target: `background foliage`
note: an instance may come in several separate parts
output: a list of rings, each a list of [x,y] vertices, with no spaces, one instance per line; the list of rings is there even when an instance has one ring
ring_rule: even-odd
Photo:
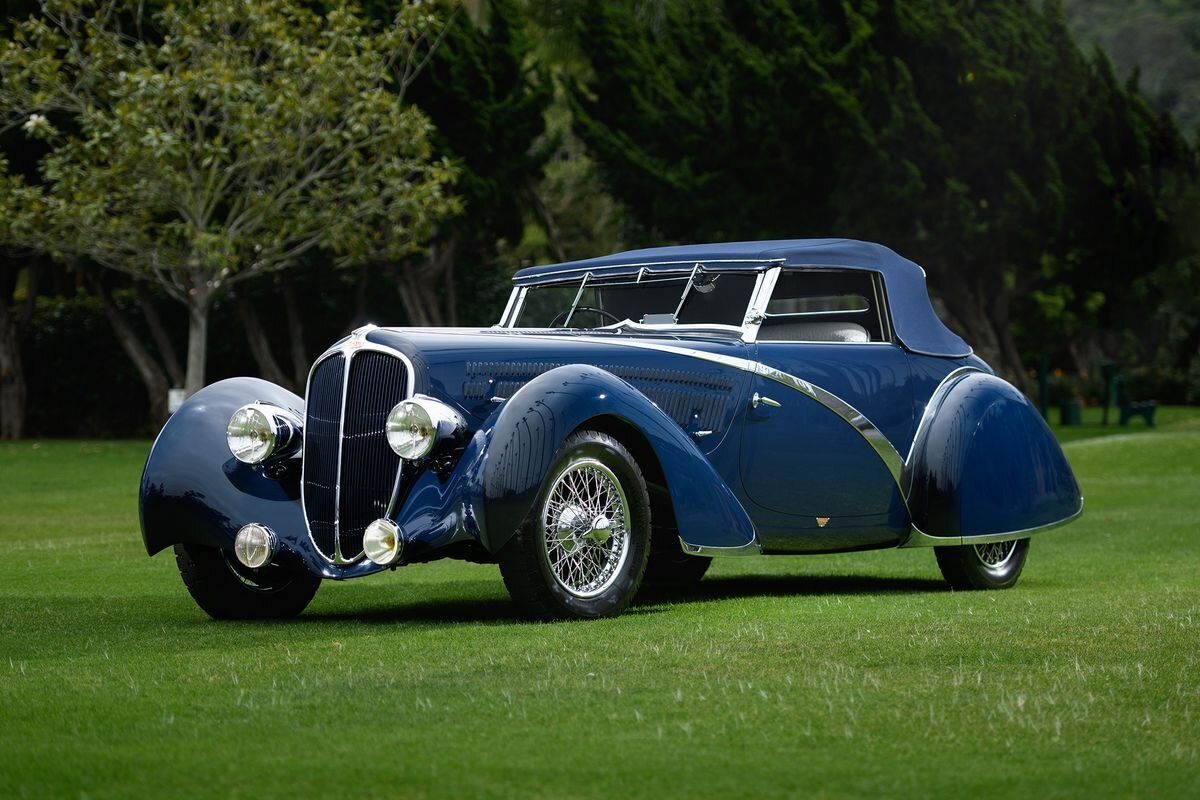
[[[454,165],[459,212],[430,227],[412,255],[362,258],[341,267],[326,248],[294,258],[288,271],[254,278],[214,301],[215,339],[206,378],[251,372],[294,387],[302,385],[309,359],[335,337],[366,320],[387,324],[487,324],[495,319],[513,268],[633,247],[686,241],[840,235],[880,240],[925,265],[942,314],[1009,378],[1021,384],[1043,356],[1081,386],[1096,386],[1099,365],[1117,361],[1140,396],[1178,402],[1200,398],[1200,200],[1193,101],[1196,3],[1163,0],[1116,2],[885,0],[864,5],[818,0],[628,0],[604,4],[573,0],[482,0],[439,7],[446,34],[402,98],[430,120],[431,155]],[[81,336],[102,337],[125,321],[171,384],[187,324],[158,291],[109,273],[98,284],[53,256],[10,248],[0,261],[0,372],[7,351],[24,355],[30,395],[49,408],[57,395],[44,363],[73,360]],[[68,433],[150,431],[145,405],[157,394],[130,360],[110,346],[104,372],[121,378],[102,388],[121,400],[97,405],[120,410]],[[10,173],[37,187],[44,145],[17,126],[0,135]],[[374,0],[363,13],[386,29],[404,3]],[[58,415],[29,412],[31,433]],[[29,4],[9,3],[7,17],[38,13]]]
[[[1071,26],[1082,48],[1100,47],[1112,60],[1120,76],[1137,72],[1139,89],[1155,108],[1173,115],[1181,128],[1194,138],[1200,131],[1200,4],[1193,0],[1064,0],[1064,6]]]

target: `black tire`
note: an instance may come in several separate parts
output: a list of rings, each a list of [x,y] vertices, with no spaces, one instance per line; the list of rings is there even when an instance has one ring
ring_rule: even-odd
[[[1015,585],[1023,569],[1029,551],[1029,538],[990,545],[971,545],[935,548],[937,563],[944,577],[952,588],[959,590],[1005,589]]]
[[[706,556],[689,555],[682,550],[678,538],[673,530],[656,530],[652,542],[651,550],[643,582],[645,586],[668,589],[680,589],[689,587],[699,583],[706,573],[713,559]]]
[[[256,571],[245,567],[231,554],[219,549],[192,544],[175,544],[176,560],[183,582],[196,603],[215,620],[289,618],[299,615],[310,602],[320,585],[320,578],[304,573],[293,572],[276,565],[268,565]]]
[[[586,429],[570,435],[557,451],[529,516],[499,554],[499,565],[508,591],[524,615],[537,620],[605,617],[620,614],[634,598],[645,572],[650,542],[650,508],[646,482],[635,460],[622,444],[608,434]],[[585,499],[573,493],[573,481],[595,480],[595,496]],[[577,577],[570,567],[587,563]],[[558,519],[549,532],[544,521]],[[588,551],[595,556],[594,562],[583,557]],[[601,517],[612,525],[611,529],[601,524]],[[619,502],[622,515],[615,513]]]

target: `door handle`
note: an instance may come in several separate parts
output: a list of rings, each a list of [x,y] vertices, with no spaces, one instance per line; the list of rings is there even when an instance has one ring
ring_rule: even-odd
[[[751,407],[756,409],[761,404],[774,408],[780,408],[781,404],[777,401],[765,396],[761,396],[759,393],[755,392],[751,399]]]

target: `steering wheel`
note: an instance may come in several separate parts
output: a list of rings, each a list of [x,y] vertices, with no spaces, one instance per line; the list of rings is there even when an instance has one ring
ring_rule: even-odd
[[[585,306],[579,306],[574,309],[574,313],[585,312],[592,312],[610,319],[615,323],[620,323],[622,320],[614,314],[606,310],[600,308]],[[568,315],[574,316],[569,308],[558,314],[550,323],[548,327],[553,328],[559,326],[560,321],[565,321]]]

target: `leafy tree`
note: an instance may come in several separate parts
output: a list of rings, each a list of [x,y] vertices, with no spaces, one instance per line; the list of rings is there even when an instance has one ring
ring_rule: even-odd
[[[151,32],[137,39],[126,29],[137,5],[47,2],[42,15],[25,21],[0,56],[0,116],[51,146],[39,165],[45,183],[36,186],[10,175],[1,188],[14,212],[0,232],[7,243],[82,258],[158,284],[187,308],[189,324],[185,389],[191,394],[203,385],[209,311],[214,300],[238,282],[287,267],[309,252],[325,250],[336,264],[402,257],[427,241],[436,223],[459,207],[448,191],[456,170],[431,152],[429,119],[404,100],[403,93],[428,58],[440,24],[432,6],[416,2],[402,6],[392,25],[375,31],[350,9],[333,9],[323,16],[283,0],[217,2],[167,6],[153,16]]]
[[[662,24],[646,24],[646,3],[572,4],[578,43],[593,69],[572,91],[579,132],[596,155],[612,190],[650,229],[650,239],[673,241],[839,235],[882,241],[923,263],[952,320],[985,357],[1020,385],[1025,381],[1016,321],[1035,322],[1041,306],[1028,300],[1070,279],[1077,293],[1061,301],[1089,325],[1102,318],[1105,290],[1150,273],[1173,224],[1160,201],[1162,175],[1189,158],[1185,144],[1169,144],[1171,124],[1153,117],[1136,93],[1110,80],[1103,62],[1089,62],[1078,52],[1058,4],[985,0],[957,5],[929,0],[893,0],[862,6],[818,0],[747,0],[737,3],[656,3]]]
[[[413,83],[408,96],[435,123],[433,141],[436,151],[449,157],[461,171],[455,190],[463,203],[462,213],[439,224],[430,251],[393,264],[390,269],[410,324],[454,325],[466,320],[476,324],[495,321],[489,310],[459,309],[459,299],[486,299],[490,290],[508,279],[498,267],[499,250],[521,239],[525,214],[533,200],[531,189],[541,177],[548,152],[537,144],[545,126],[544,115],[552,94],[548,76],[530,65],[531,42],[523,28],[518,0],[491,0],[474,4],[474,14],[457,13],[423,73]]]
[[[1125,76],[1136,72],[1140,89],[1157,110],[1169,112],[1190,137],[1200,134],[1200,3],[1189,0],[1063,0],[1071,28],[1082,45],[1102,47],[1114,63],[1118,75]]]

